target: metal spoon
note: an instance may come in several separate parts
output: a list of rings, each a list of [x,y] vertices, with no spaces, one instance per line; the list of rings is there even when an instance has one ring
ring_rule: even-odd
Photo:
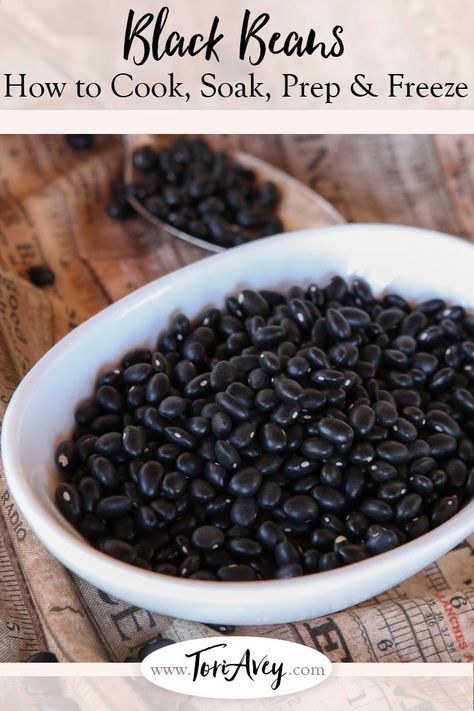
[[[344,219],[331,204],[298,180],[260,159],[240,151],[230,151],[233,158],[239,163],[255,172],[258,183],[273,181],[281,191],[277,214],[283,222],[285,232],[343,223]],[[160,233],[170,238],[176,238],[210,252],[221,252],[227,248],[189,234],[167,223],[150,213],[142,203],[134,197],[130,197],[129,202],[140,215],[159,229]],[[176,136],[158,136],[141,134],[124,136],[125,147],[124,180],[126,184],[136,182],[139,173],[133,163],[133,154],[136,149],[146,145],[154,145],[157,149],[165,148]]]

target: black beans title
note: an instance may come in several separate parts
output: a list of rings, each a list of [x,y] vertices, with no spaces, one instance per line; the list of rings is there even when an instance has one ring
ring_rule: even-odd
[[[169,22],[170,10],[164,5],[156,15],[150,12],[137,16],[133,9],[129,10],[124,39],[123,58],[127,60],[131,59],[137,65],[142,65],[150,59],[157,61],[173,56],[190,56],[203,55],[207,61],[214,60],[219,61],[219,46],[224,39],[224,34],[219,31],[220,18],[215,16],[206,34],[198,32],[187,37],[171,27]],[[318,54],[324,59],[341,57],[345,51],[342,37],[344,27],[337,25],[332,28],[329,39],[320,39],[319,32],[313,28],[303,35],[295,31],[290,31],[285,34],[276,31],[269,34],[267,25],[272,17],[266,11],[256,15],[246,8],[244,14],[241,29],[238,56],[241,61],[247,60],[252,66],[258,66],[268,54],[283,54],[287,56],[301,56]]]
[[[287,21],[278,23],[276,14],[243,8],[231,35],[229,31],[229,17],[200,14],[192,27],[182,25],[183,14],[160,4],[154,11],[136,12],[133,8],[126,10],[120,30],[121,53],[110,62],[113,67],[117,60],[129,63],[125,69],[97,81],[92,77],[78,77],[71,81],[41,80],[29,73],[0,73],[0,106],[3,99],[67,101],[82,100],[108,102],[125,101],[153,104],[161,109],[186,105],[195,108],[213,100],[213,108],[234,108],[238,106],[298,109],[341,104],[346,108],[363,102],[372,108],[388,108],[387,101],[410,102],[419,108],[429,104],[432,109],[449,99],[452,108],[469,98],[470,86],[458,76],[443,76],[442,81],[412,75],[402,67],[392,67],[398,71],[384,72],[368,51],[365,63],[355,68],[343,40],[345,29],[339,24],[320,26],[315,22],[297,29]],[[276,71],[265,71],[276,56],[280,59]],[[190,63],[198,67],[197,73],[191,72]],[[328,76],[328,69],[332,69],[334,76]]]

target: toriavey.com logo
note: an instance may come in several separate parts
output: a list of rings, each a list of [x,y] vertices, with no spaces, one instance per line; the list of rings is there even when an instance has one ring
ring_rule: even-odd
[[[331,662],[325,655],[309,647],[296,643],[277,639],[246,636],[212,637],[185,641],[164,647],[148,655],[141,665],[141,671],[148,680],[159,687],[185,694],[210,698],[251,699],[290,694],[310,688],[326,680],[331,672]]]

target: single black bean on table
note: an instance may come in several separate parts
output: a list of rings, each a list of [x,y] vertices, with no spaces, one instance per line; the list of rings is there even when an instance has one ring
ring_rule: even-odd
[[[133,198],[139,201],[151,215],[193,236],[223,247],[230,247],[284,231],[283,225],[277,214],[279,195],[276,185],[270,181],[259,183],[253,171],[234,161],[228,153],[213,151],[203,139],[180,138],[172,142],[167,148],[156,150],[151,146],[143,146],[134,152],[133,163],[140,176],[137,181],[127,185],[115,185],[113,198],[107,208],[109,216],[122,220],[133,216],[134,210],[128,199]],[[250,292],[241,295],[243,307],[248,315],[268,316],[270,306],[264,296]],[[184,317],[181,324],[175,324],[169,337],[181,341],[188,335],[189,321]],[[266,330],[260,330],[257,338],[269,344],[276,338],[274,326],[268,326]]]
[[[392,549],[449,520],[474,494],[474,317],[459,306],[447,306],[440,298],[412,306],[394,293],[376,299],[366,282],[335,277],[327,286],[293,287],[285,294],[247,289],[228,299],[224,309],[210,308],[193,322],[181,314],[173,318],[167,331],[159,335],[155,350],[139,348],[127,353],[117,367],[100,375],[94,394],[77,408],[75,435],[57,446],[56,463],[63,480],[56,489],[56,502],[63,515],[98,549],[126,563],[163,574],[200,580],[243,581],[300,576],[337,568]]]

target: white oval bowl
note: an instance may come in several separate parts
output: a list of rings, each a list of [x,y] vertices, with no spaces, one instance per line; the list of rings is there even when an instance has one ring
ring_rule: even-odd
[[[191,317],[209,305],[222,306],[225,296],[244,286],[259,288],[323,282],[335,274],[364,276],[377,292],[391,288],[409,299],[421,299],[438,296],[474,307],[474,249],[466,242],[430,231],[385,225],[346,225],[267,238],[208,258],[148,284],[91,318],[54,346],[25,377],[17,389],[5,415],[2,434],[2,452],[8,486],[30,526],[49,551],[73,572],[110,594],[144,608],[173,616],[212,623],[247,625],[295,621],[332,613],[377,595],[404,580],[457,545],[474,530],[474,500],[447,522],[420,538],[374,558],[331,571],[285,580],[227,583],[180,579],[138,569],[97,551],[83,539],[56,509],[53,493],[58,480],[53,459],[54,446],[72,430],[75,404],[91,394],[98,373],[115,364],[126,351],[138,345],[152,345],[172,314],[182,310]]]

